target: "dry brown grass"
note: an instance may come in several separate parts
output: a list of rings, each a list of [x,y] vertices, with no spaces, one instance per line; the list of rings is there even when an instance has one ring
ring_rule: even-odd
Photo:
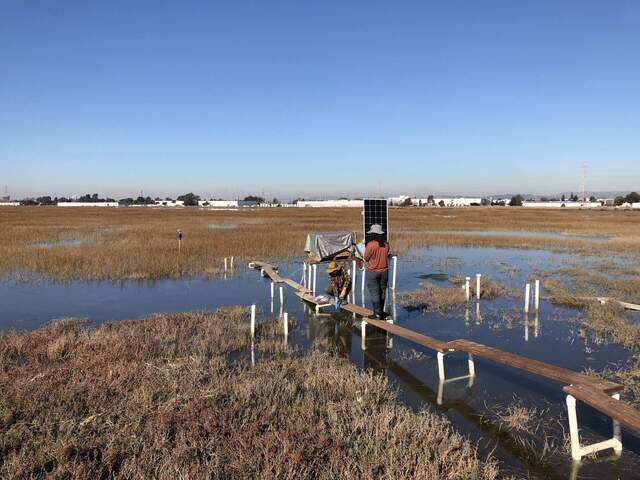
[[[220,273],[223,257],[235,256],[238,263],[258,258],[281,258],[301,255],[306,235],[309,231],[362,230],[362,218],[360,209],[241,209],[237,211],[218,211],[194,209],[72,209],[37,207],[0,209],[0,272],[17,276],[41,275],[58,279],[105,279],[114,280],[177,277],[183,275],[215,275]],[[442,209],[437,208],[392,209],[390,214],[392,247],[400,253],[414,246],[443,245],[562,249],[592,253],[611,251],[637,255],[640,250],[640,218],[637,212],[621,211],[549,211],[497,208]],[[612,239],[603,242],[557,238],[482,236],[430,233],[452,230],[482,230],[486,229],[567,233],[582,235],[610,235]],[[79,246],[37,246],[41,243],[80,239]],[[178,257],[176,235],[177,228],[184,232],[183,252]],[[222,224],[236,228],[209,228],[209,224]]]
[[[389,478],[496,479],[498,474],[494,460],[480,461],[471,445],[441,417],[427,411],[416,413],[401,404],[383,376],[359,371],[346,360],[317,352],[307,355],[283,348],[279,339],[267,338],[276,328],[267,323],[259,332],[258,350],[263,353],[266,341],[278,344],[253,367],[245,361],[231,361],[249,340],[247,309],[233,308],[211,313],[159,315],[144,320],[128,321],[87,329],[78,321],[61,322],[31,333],[8,333],[0,336],[0,478],[100,478],[284,478]]]
[[[627,348],[635,348],[640,347],[640,325],[632,319],[622,306],[615,301],[607,301],[604,305],[597,301],[595,297],[604,297],[637,303],[640,298],[640,277],[612,278],[592,270],[577,268],[563,268],[556,271],[539,273],[543,278],[542,287],[548,296],[550,301],[555,304],[583,310],[584,314],[577,320],[597,338],[610,339]]]

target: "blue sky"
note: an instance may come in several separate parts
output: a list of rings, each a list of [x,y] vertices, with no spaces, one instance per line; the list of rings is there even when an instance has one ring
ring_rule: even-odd
[[[265,192],[266,196],[460,193],[477,194],[513,192],[544,193],[579,189],[581,162],[589,164],[588,190],[640,190],[640,2],[632,1],[300,1],[58,1],[0,0],[0,180],[16,196],[49,192],[66,195],[92,191],[121,196],[139,193],[164,196],[193,191],[206,196],[232,196]]]

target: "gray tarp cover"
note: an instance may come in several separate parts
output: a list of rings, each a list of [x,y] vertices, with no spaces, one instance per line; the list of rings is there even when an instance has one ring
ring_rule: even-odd
[[[356,253],[353,234],[349,232],[331,233],[309,233],[305,245],[305,252],[309,253],[311,257],[317,261],[322,261],[327,260],[339,253],[346,250],[354,254]]]

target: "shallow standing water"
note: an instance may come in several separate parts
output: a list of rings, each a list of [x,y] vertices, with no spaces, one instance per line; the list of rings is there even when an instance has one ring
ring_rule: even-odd
[[[640,440],[635,434],[623,430],[624,452],[619,460],[585,460],[579,469],[574,468],[568,454],[562,453],[541,458],[539,452],[520,443],[511,435],[487,420],[492,409],[519,401],[526,405],[546,410],[545,417],[560,420],[543,431],[551,438],[561,439],[566,423],[565,397],[560,384],[476,358],[476,378],[471,386],[467,380],[443,384],[438,381],[435,352],[369,329],[366,350],[362,349],[359,329],[348,315],[314,315],[285,285],[285,308],[299,323],[289,334],[289,343],[303,348],[329,343],[358,366],[383,372],[398,389],[401,399],[414,408],[431,408],[447,416],[457,429],[479,444],[481,455],[492,451],[503,464],[503,469],[519,478],[600,478],[635,478],[640,464]],[[576,312],[543,302],[537,319],[531,314],[528,319],[522,314],[522,299],[505,298],[477,303],[446,313],[409,312],[399,307],[397,295],[427,281],[445,285],[447,275],[475,276],[478,272],[502,283],[522,289],[534,270],[559,268],[566,261],[586,262],[583,258],[543,251],[482,248],[437,247],[412,251],[400,259],[395,310],[398,324],[443,340],[467,338],[492,346],[575,370],[591,367],[597,370],[629,358],[630,352],[616,345],[594,341],[581,333],[576,323],[570,321]],[[190,279],[115,283],[103,282],[82,282],[60,283],[45,281],[34,284],[0,283],[0,301],[3,306],[0,322],[0,329],[32,330],[56,318],[85,317],[94,322],[135,318],[158,312],[164,313],[202,309],[212,310],[225,305],[257,303],[263,319],[280,314],[279,296],[271,303],[269,281],[243,266],[225,277],[214,279]],[[603,440],[611,435],[611,422],[594,410],[582,405],[578,410],[583,443]],[[447,378],[466,374],[466,356],[453,354],[446,358]],[[273,261],[280,266],[280,274],[298,281],[302,278],[301,262]],[[359,274],[356,285],[356,302],[362,303]],[[318,270],[318,291],[324,287],[326,280]],[[388,309],[394,309],[392,295]]]

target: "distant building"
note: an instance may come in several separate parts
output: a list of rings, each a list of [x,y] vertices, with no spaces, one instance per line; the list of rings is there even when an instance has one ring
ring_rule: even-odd
[[[118,207],[120,203],[116,202],[57,202],[57,207]]]
[[[221,208],[236,208],[239,206],[239,202],[236,200],[199,200],[198,203],[200,207]]]
[[[20,206],[20,202],[11,201],[5,200],[1,201],[0,202],[0,207],[5,207]]]
[[[568,201],[538,202],[525,201],[522,206],[528,208],[569,208],[573,209],[590,208],[599,208],[602,206],[600,202],[576,202]]]
[[[632,203],[631,206],[632,209],[640,209],[640,202],[636,202],[638,203]]]
[[[150,206],[163,207],[184,207],[184,201],[178,200],[157,200]]]
[[[299,200],[297,203],[297,207],[314,208],[347,208],[364,207],[364,200],[356,200],[340,199],[338,200]]]
[[[459,207],[480,206],[482,203],[482,198],[455,197],[457,198],[434,198],[433,201],[435,206],[454,207]],[[424,204],[427,204],[426,200],[423,200]]]

